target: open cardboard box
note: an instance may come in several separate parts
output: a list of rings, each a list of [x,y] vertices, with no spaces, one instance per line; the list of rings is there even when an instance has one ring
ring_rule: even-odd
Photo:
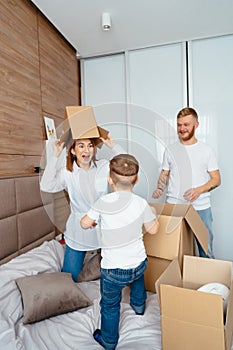
[[[104,129],[97,125],[94,113],[92,106],[67,106],[65,110],[65,116],[63,124],[63,133],[60,138],[61,142],[65,142],[67,146],[71,140],[75,139],[92,138],[96,138],[96,146],[101,147],[103,142],[98,138],[102,137],[106,139],[108,136],[108,131]]]
[[[195,255],[194,235],[197,239],[206,253],[208,249],[208,231],[197,212],[195,210],[192,205],[156,203],[150,203],[150,205],[154,207],[159,217],[160,228],[156,235],[144,234],[144,242],[148,259],[147,268],[145,272],[145,281],[146,289],[149,291],[155,292],[155,282],[166,268],[176,256],[182,269],[183,257],[185,255]]]
[[[161,317],[162,339],[162,350],[230,350],[232,342],[233,322],[233,293],[232,270],[232,262],[213,259],[209,259],[191,256],[184,256],[183,261],[183,272],[182,274],[178,258],[174,259],[156,282],[156,288],[160,305]],[[224,318],[222,297],[215,294],[197,291],[197,289],[207,283],[212,283],[217,282],[225,284],[230,290],[226,314]]]

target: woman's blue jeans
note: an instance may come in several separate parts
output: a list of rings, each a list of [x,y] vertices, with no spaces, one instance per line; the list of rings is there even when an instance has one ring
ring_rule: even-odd
[[[101,308],[101,340],[106,350],[112,350],[116,348],[118,342],[119,336],[120,305],[122,294],[122,289],[126,286],[130,286],[130,304],[136,314],[143,315],[145,309],[146,297],[146,293],[144,281],[144,273],[147,263],[147,259],[145,259],[138,267],[130,269],[105,269],[101,268],[100,286],[101,298],[100,304]]]
[[[208,249],[208,254],[206,254],[198,241],[196,239],[199,252],[199,256],[201,257],[210,258],[214,258],[213,249],[213,241],[212,222],[213,220],[211,208],[206,208],[208,209],[201,210],[197,210],[197,212],[201,218],[206,227],[207,227],[209,236]]]
[[[75,250],[66,245],[65,249],[64,260],[62,270],[62,272],[72,273],[71,274],[74,281],[75,282],[77,282],[78,276],[81,271],[83,266],[83,262],[86,254],[86,251],[83,251]]]

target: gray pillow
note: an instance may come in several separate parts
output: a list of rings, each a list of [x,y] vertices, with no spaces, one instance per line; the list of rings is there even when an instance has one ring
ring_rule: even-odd
[[[43,273],[36,275],[28,276],[16,279],[16,283],[21,293],[24,311],[23,322],[24,324],[37,322],[53,316],[77,310],[78,309],[92,305],[91,300],[86,296],[72,279],[71,274],[62,272],[57,272],[53,273]]]
[[[101,255],[100,253],[90,254],[86,253],[86,256],[84,262],[83,267],[78,277],[78,282],[88,281],[95,280],[100,278],[100,269]]]

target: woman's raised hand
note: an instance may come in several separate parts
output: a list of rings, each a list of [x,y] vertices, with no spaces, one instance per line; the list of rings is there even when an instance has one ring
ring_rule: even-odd
[[[107,138],[105,139],[102,137],[100,137],[100,138],[107,147],[112,148],[115,146],[115,142],[112,137],[108,134]]]
[[[64,146],[64,142],[62,142],[58,139],[56,139],[53,144],[53,152],[55,153],[53,153],[55,157],[59,157],[62,152]]]

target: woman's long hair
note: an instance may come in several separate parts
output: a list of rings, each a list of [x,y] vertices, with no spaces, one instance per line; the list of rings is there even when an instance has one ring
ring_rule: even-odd
[[[78,166],[76,158],[76,156],[72,154],[71,150],[75,148],[76,144],[76,141],[79,141],[74,139],[71,145],[68,150],[66,163],[66,167],[68,171],[72,172],[73,170],[73,166],[74,160]],[[96,167],[96,155],[97,151],[96,144],[96,140],[93,138],[89,138],[90,142],[92,143],[94,147],[94,151],[92,159]]]

